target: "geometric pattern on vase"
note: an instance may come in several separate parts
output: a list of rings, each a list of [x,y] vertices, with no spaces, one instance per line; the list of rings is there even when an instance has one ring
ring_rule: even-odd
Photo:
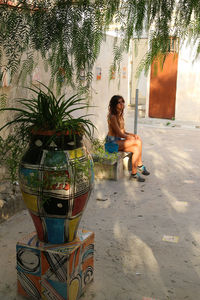
[[[75,237],[81,217],[86,206],[93,186],[94,176],[92,159],[84,147],[80,146],[79,148],[70,150],[40,149],[40,151],[36,148],[29,150],[28,154],[24,156],[21,162],[19,172],[20,187],[23,199],[28,209],[33,221],[40,240],[45,242],[58,243],[71,242]],[[34,165],[33,153],[35,156],[35,163]]]
[[[33,213],[29,211],[36,229],[38,236],[38,238],[42,241],[48,241],[49,243],[58,244],[66,242],[66,240],[69,242],[73,241],[76,235],[77,230],[80,222],[81,216],[80,214],[78,217],[72,219],[66,218],[57,218],[43,217],[32,214]]]
[[[94,257],[94,232],[79,229],[77,236],[72,243],[56,245],[39,241],[35,232],[28,235],[23,239],[17,243],[17,266],[18,288],[18,293],[26,297],[33,299],[43,299],[48,300],[52,299],[59,300],[77,300],[84,291],[86,287],[93,279]]]

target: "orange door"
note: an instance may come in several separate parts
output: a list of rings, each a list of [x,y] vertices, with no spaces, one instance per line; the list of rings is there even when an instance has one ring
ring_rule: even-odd
[[[166,55],[163,67],[162,67],[160,62],[155,60],[151,66],[150,85],[149,111],[149,117],[158,118],[169,119],[173,119],[175,116],[175,112],[176,90],[177,75],[178,57],[178,53],[173,53],[171,52]],[[156,67],[156,72],[155,70]]]

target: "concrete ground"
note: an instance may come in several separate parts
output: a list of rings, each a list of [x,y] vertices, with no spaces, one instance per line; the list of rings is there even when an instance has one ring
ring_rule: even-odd
[[[200,179],[200,129],[196,126],[186,126],[182,124],[168,124],[163,121],[159,125],[155,119],[155,124],[140,121],[138,125],[138,132],[143,140],[143,156],[145,164],[151,172],[144,183],[133,182],[129,180],[128,174],[120,181],[102,181],[96,182],[95,187],[83,216],[80,227],[91,230],[95,232],[95,265],[94,282],[89,285],[81,300],[141,300],[145,299],[174,300],[200,300],[200,189],[199,185]],[[20,300],[25,299],[16,293],[15,244],[21,237],[34,230],[32,222],[27,212],[24,210],[0,225],[0,300]],[[132,114],[127,116],[129,130],[133,130]]]

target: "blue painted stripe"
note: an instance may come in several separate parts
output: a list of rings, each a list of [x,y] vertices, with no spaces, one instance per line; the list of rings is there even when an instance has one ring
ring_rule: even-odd
[[[31,245],[32,242],[35,237],[35,235],[28,241],[28,245]]]
[[[53,244],[64,243],[64,227],[65,219],[51,218],[47,218],[49,217],[45,218],[44,217],[44,222],[46,223],[48,239],[48,242]]]

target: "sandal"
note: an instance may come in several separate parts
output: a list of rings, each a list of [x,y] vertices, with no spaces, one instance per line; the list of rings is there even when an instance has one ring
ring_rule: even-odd
[[[139,182],[144,182],[145,180],[138,172],[135,174],[131,174],[130,179],[133,180],[137,180]]]
[[[146,176],[150,175],[150,174],[149,170],[148,172],[145,166],[143,165],[140,167],[138,167],[138,171],[142,174]]]

